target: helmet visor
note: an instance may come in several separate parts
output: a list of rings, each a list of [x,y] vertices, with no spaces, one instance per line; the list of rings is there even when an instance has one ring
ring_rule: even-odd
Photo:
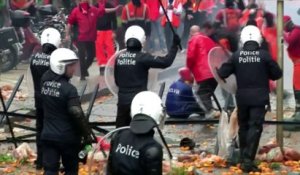
[[[79,61],[78,60],[76,57],[76,59],[64,60],[60,61],[60,63],[69,64],[75,63]]]

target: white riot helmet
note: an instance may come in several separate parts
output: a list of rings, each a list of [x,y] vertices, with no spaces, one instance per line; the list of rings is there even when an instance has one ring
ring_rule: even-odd
[[[157,126],[163,127],[165,118],[165,114],[164,109],[162,102],[162,101],[159,96],[155,93],[150,91],[145,91],[138,93],[134,98],[131,105],[131,115],[133,119],[132,120],[130,125],[130,129],[131,129],[133,133],[140,134],[148,133],[151,129]]]
[[[52,53],[50,57],[50,67],[53,72],[59,75],[63,75],[65,72],[66,66],[70,64],[74,63],[78,61],[78,57],[76,55],[72,50],[65,48],[59,48],[52,52]]]
[[[48,43],[53,45],[57,48],[58,48],[61,42],[61,35],[57,29],[53,28],[48,28],[44,30],[41,35],[41,43],[42,45]]]
[[[262,36],[260,31],[258,27],[251,25],[247,26],[246,26],[242,29],[241,34],[241,39],[240,39],[243,46],[246,42],[250,41],[254,41],[258,43],[260,46],[262,42]]]
[[[126,44],[128,40],[132,38],[134,38],[138,40],[141,44],[143,46],[146,40],[146,37],[145,32],[140,26],[134,25],[132,26],[131,26],[126,30],[125,35],[125,42]]]

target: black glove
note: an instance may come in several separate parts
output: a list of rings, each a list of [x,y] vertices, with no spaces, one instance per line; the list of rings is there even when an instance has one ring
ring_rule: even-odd
[[[177,46],[180,46],[181,45],[181,41],[180,37],[176,34],[174,34],[173,37],[173,44]]]
[[[219,75],[219,68],[215,67],[216,73]],[[223,82],[226,83],[227,83],[226,80],[227,79],[222,78],[219,76]]]
[[[82,110],[80,106],[70,106],[68,109],[69,113],[73,120],[76,127],[76,128],[84,139],[84,141],[89,141],[91,144],[93,141],[93,140],[91,136],[92,132],[91,128],[89,127],[87,119],[86,119]]]

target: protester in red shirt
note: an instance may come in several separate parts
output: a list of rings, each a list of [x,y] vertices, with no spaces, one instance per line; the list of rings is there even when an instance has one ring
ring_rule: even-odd
[[[167,50],[169,51],[171,47],[171,45],[173,38],[172,38],[173,36],[171,28],[171,25],[176,32],[179,27],[181,22],[181,20],[180,18],[183,11],[182,1],[180,0],[162,0],[163,7],[165,8],[167,14],[170,21],[168,21],[166,16],[164,16],[164,13],[162,7],[160,7],[159,11],[161,15],[163,15],[161,19],[161,24],[164,29],[165,38],[166,42]]]
[[[284,16],[284,31],[285,31],[284,35],[284,39],[288,45],[287,49],[288,55],[293,63],[294,64],[293,81],[294,94],[296,105],[295,113],[292,118],[291,120],[294,121],[300,121],[300,77],[299,79],[300,73],[300,26],[296,26],[293,22],[289,16]],[[284,127],[292,130],[296,129],[299,130],[300,128],[296,126],[294,127]]]
[[[234,7],[234,1],[232,0],[226,0],[225,3],[225,9],[221,9],[216,16],[216,22],[220,23],[222,27],[224,27],[228,32],[232,32],[236,33],[240,30],[240,26],[239,19],[240,18],[242,14],[240,10],[235,8]]]
[[[110,13],[98,18],[97,23],[97,30],[96,51],[96,57],[97,59],[100,72],[100,75],[104,75],[105,66],[110,58],[115,52],[115,48],[114,41],[115,32],[114,32],[117,28],[117,22],[116,13]],[[96,6],[105,4],[105,8],[113,8],[113,4],[110,2],[106,0],[98,0],[98,4],[97,2]]]
[[[85,77],[89,76],[88,69],[93,62],[95,55],[95,43],[97,32],[96,26],[98,17],[102,16],[106,13],[115,12],[120,6],[113,8],[109,9],[105,9],[104,5],[99,5],[98,8],[89,5],[88,0],[81,0],[78,6],[74,8],[68,18],[68,23],[66,33],[66,40],[69,40],[70,36],[70,31],[73,25],[78,25],[78,53],[80,61],[81,80],[85,80]]]
[[[276,61],[277,61],[277,28],[274,22],[274,17],[272,13],[266,12],[264,16],[265,20],[265,24],[266,24],[263,28],[262,26],[262,31],[261,31],[263,36],[268,43],[269,45],[269,51],[271,55],[273,60]]]
[[[159,11],[160,5],[159,0],[144,0],[144,2],[148,5],[149,11],[149,17],[151,25],[151,35],[148,41],[147,45],[149,52],[157,51],[161,51],[165,52],[166,45],[162,28],[160,24],[160,15]],[[155,40],[158,40],[159,43],[156,45]],[[154,48],[156,47],[154,46],[158,46],[158,48]]]
[[[256,2],[256,0],[249,0],[247,7],[243,10],[242,15],[242,16],[239,21],[241,26],[245,26],[249,20],[255,20],[257,24],[257,26],[260,30],[262,28],[264,13],[265,13],[263,8],[259,6]]]
[[[187,63],[186,61],[187,66],[192,72],[199,87],[197,94],[206,109],[205,108],[207,118],[213,117],[217,114],[213,109],[211,98],[217,86],[217,83],[213,76],[208,63],[208,54],[210,50],[216,46],[213,40],[204,34],[200,32],[200,27],[195,25],[196,26],[192,26],[190,32],[191,38],[188,43],[187,52]]]

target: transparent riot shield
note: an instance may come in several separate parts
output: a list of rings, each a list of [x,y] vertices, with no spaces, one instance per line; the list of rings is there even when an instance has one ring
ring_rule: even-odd
[[[209,58],[208,56],[209,61],[209,65],[214,77],[222,88],[228,92],[232,94],[235,94],[237,89],[236,79],[235,75],[230,75],[227,79],[226,77],[225,81],[221,78],[219,76],[217,72],[217,68],[218,70],[222,65],[223,64],[228,61],[231,55],[232,54],[226,51],[221,47],[214,47],[209,53]]]

